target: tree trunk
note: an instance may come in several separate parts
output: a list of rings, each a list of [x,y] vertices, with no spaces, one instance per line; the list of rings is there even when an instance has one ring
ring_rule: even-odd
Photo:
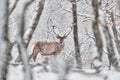
[[[119,40],[117,31],[115,22],[113,13],[114,12],[110,13],[112,24],[112,28],[115,39],[115,41],[119,55],[120,53],[120,40]]]
[[[95,35],[96,40],[96,44],[97,48],[98,56],[95,57],[93,61],[93,64],[95,69],[98,70],[99,70],[99,69],[101,65],[99,63],[99,65],[96,63],[101,62],[102,62],[102,58],[103,48],[103,43],[100,31],[99,28],[100,30],[99,26],[100,28],[99,14],[99,5],[98,0],[92,0],[92,4],[95,17],[94,18],[92,28],[93,26],[94,37]],[[96,60],[99,62],[95,63],[94,62],[96,62]]]
[[[24,40],[26,48],[28,48],[28,46],[32,37],[33,34],[39,22],[39,20],[44,8],[45,0],[39,0],[37,3],[36,1],[37,7],[35,10],[35,14],[32,19],[29,25],[29,28],[25,31],[24,36]]]
[[[9,3],[8,0],[4,0],[0,1],[0,12],[1,10],[0,15],[0,24],[1,22],[0,27],[0,80],[6,80],[7,71],[9,63],[8,63],[10,60],[11,55],[10,54],[10,49],[8,48],[10,48],[9,44],[8,33],[8,7]]]
[[[41,15],[44,8],[45,0],[39,0],[37,3],[36,1],[37,7],[35,10],[35,13],[33,14],[35,14],[30,22],[29,26],[28,24],[29,28],[24,32],[25,31],[22,32],[23,42],[25,44],[25,48],[28,48],[30,41],[35,30],[37,26]],[[21,55],[19,55],[15,61],[16,62],[20,62],[21,60]],[[38,3],[39,3],[39,4],[38,5]],[[24,25],[23,24],[23,26],[24,26]],[[24,29],[24,28],[23,27],[23,29]]]
[[[20,13],[17,15],[19,19],[18,27],[17,32],[17,41],[19,53],[21,56],[24,67],[24,73],[25,75],[24,78],[25,76],[24,80],[32,80],[32,74],[28,60],[28,56],[26,47],[25,46],[23,38],[25,25],[24,24],[24,18],[25,20],[24,16],[25,18],[25,13],[27,10],[27,9],[32,2],[34,0],[32,0],[25,2],[25,3],[21,8],[20,6],[21,13]]]
[[[77,64],[78,69],[79,68],[82,68],[81,56],[79,46],[78,33],[78,27],[77,22],[78,24],[77,19],[77,11],[76,0],[73,0],[72,3],[72,7],[73,21],[73,30],[74,40],[75,52],[75,56]]]

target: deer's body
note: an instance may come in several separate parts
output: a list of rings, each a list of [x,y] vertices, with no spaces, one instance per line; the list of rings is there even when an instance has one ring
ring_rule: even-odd
[[[56,55],[60,53],[64,48],[64,44],[63,41],[59,41],[61,42],[34,42],[33,45],[33,50],[31,51],[33,51],[31,55],[29,57],[29,61],[32,57],[34,61],[35,61],[38,54],[39,53],[42,55],[46,56],[51,55]]]
[[[59,42],[40,42],[42,41],[34,42],[33,45],[32,53],[29,57],[29,61],[32,57],[34,61],[35,61],[38,54],[39,53],[42,55],[47,56],[52,55],[56,55],[60,53],[64,48],[64,40],[68,35],[70,32],[66,35],[65,35],[62,37],[57,34],[54,32],[57,36],[56,36],[58,40],[59,38]]]
[[[38,45],[39,47],[37,48],[40,49],[41,54],[44,55],[50,55],[55,54],[61,52],[61,51],[64,47],[64,44],[62,44],[58,42],[38,42],[34,48],[36,48],[36,50]]]

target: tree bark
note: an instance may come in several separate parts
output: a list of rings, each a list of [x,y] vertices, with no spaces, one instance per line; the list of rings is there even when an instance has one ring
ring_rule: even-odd
[[[27,49],[33,34],[38,24],[40,17],[44,8],[45,0],[40,0],[38,2],[35,3],[38,4],[35,10],[35,14],[30,22],[30,24],[28,25],[29,27],[28,29],[26,29],[26,31],[24,31],[22,30],[23,32],[22,32],[23,42],[25,44],[25,48]],[[21,55],[18,56],[17,59],[15,60],[15,62],[20,62],[21,61]],[[24,21],[22,25],[24,26]],[[39,3],[39,4],[38,3]],[[24,28],[23,28],[24,29]]]
[[[108,49],[108,53],[109,51],[108,55],[110,63],[115,67],[115,69],[120,71],[120,68],[119,57],[115,56],[117,55],[112,51],[114,49],[113,46],[112,42],[110,41],[108,45],[108,47],[111,49]],[[112,28],[115,39],[116,46],[117,46],[118,53],[120,54],[120,39],[119,41],[116,27],[113,13],[114,12],[110,13],[112,24]],[[110,34],[109,37],[111,38]],[[108,39],[108,37],[106,38]],[[107,41],[108,41],[109,40],[107,40]]]
[[[26,80],[32,80],[32,74],[28,60],[28,56],[26,47],[25,46],[23,38],[25,25],[24,26],[24,21],[25,13],[30,4],[34,1],[32,0],[25,2],[23,6],[20,8],[21,11],[22,12],[17,15],[19,19],[18,27],[17,32],[17,42],[20,56],[21,56],[24,67],[24,71],[25,77],[24,75],[25,79]]]
[[[119,40],[117,31],[115,21],[114,17],[113,12],[110,13],[112,24],[112,28],[115,39],[115,41],[117,48],[119,55],[120,53],[120,40]]]
[[[106,39],[106,44],[108,53],[109,65],[109,69],[111,69],[111,65],[113,65],[114,66],[116,70],[120,70],[120,64],[119,66],[120,62],[119,64],[119,59],[115,54],[113,46],[112,38],[109,31],[107,24],[103,26],[104,28],[104,32]]]
[[[10,16],[16,7],[18,2],[20,1],[18,0],[16,0],[14,3],[13,7],[9,10],[9,16]]]
[[[8,8],[9,4],[8,0],[2,0],[0,3],[0,12],[1,10],[0,15],[0,25],[1,23],[0,28],[0,80],[6,80],[7,72],[8,67],[11,55],[10,54],[10,48],[9,50],[10,46],[8,45],[10,45],[8,37],[8,13],[9,15]]]
[[[93,61],[94,68],[97,70],[99,70],[99,69],[101,65],[98,66],[98,64],[97,66],[95,62],[94,64],[95,60],[96,60],[100,62],[102,62],[102,58],[103,48],[103,43],[100,31],[99,28],[100,30],[99,26],[100,28],[99,14],[99,5],[98,0],[92,0],[92,4],[95,17],[94,18],[92,27],[93,29],[94,35],[96,39],[96,44],[97,48],[98,56],[95,57]]]
[[[77,19],[77,11],[76,0],[72,0],[71,4],[72,2],[72,7],[73,21],[73,32],[74,40],[75,52],[75,56],[77,64],[78,69],[79,68],[82,68],[81,56],[79,46],[78,33],[78,27],[77,22],[78,24]]]
[[[35,10],[35,14],[32,19],[29,25],[29,28],[25,31],[24,36],[24,42],[27,49],[28,47],[28,46],[32,37],[33,34],[39,22],[39,20],[44,8],[45,0],[38,0],[40,1],[35,3],[37,4],[38,2],[37,8]]]

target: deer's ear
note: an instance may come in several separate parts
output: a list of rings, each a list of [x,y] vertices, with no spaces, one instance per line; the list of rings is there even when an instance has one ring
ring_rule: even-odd
[[[64,38],[67,38],[67,36],[64,36]]]
[[[66,37],[68,36],[63,36],[64,39],[68,38]]]
[[[61,37],[57,35],[56,37],[58,38],[62,38]]]

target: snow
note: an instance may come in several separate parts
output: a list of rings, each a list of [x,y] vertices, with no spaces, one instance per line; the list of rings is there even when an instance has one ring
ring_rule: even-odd
[[[108,66],[108,61],[106,57],[104,57],[103,62],[104,64],[106,61],[105,67],[102,67],[102,71],[99,73],[95,73],[95,70],[88,69],[90,68],[90,62],[93,60],[91,59],[97,55],[96,48],[92,39],[87,39],[85,33],[84,28],[87,28],[89,35],[93,35],[91,27],[91,20],[92,20],[94,16],[92,14],[91,4],[90,3],[86,4],[84,1],[88,1],[89,0],[84,0],[82,1],[84,2],[78,2],[77,5],[79,6],[78,9],[78,15],[79,37],[79,41],[81,44],[81,51],[84,65],[83,63],[84,68],[83,66],[83,72],[77,69],[75,70],[77,71],[72,71],[67,74],[65,78],[68,80],[120,80],[120,72],[119,72],[112,70],[106,70],[109,68],[104,68]],[[59,0],[46,0],[46,3],[45,8],[39,22],[38,27],[37,27],[32,39],[31,42],[36,41],[47,41],[56,41],[54,34],[53,35],[51,26],[56,25],[57,25],[57,31],[61,34],[63,34],[63,32],[67,33],[69,30],[65,29],[70,27],[67,27],[72,24],[71,8],[71,3],[67,2],[69,1]],[[60,74],[64,77],[64,68],[63,64],[61,60],[59,60],[57,64],[55,64],[59,67],[57,68],[60,73],[58,73],[52,72],[51,67],[53,66],[49,66],[47,67],[49,71],[48,72],[44,70],[43,66],[37,66],[33,68],[32,67],[33,79],[36,80],[59,80]],[[74,54],[73,36],[71,31],[70,37],[69,35],[65,41],[65,47],[63,52],[58,57],[58,59],[62,59],[62,60],[70,63],[70,64],[74,65],[75,61]],[[24,80],[24,72],[23,65],[18,63],[13,64],[15,65],[10,64],[8,68],[8,75],[7,80]],[[15,15],[22,11],[20,9],[24,0],[22,0],[22,2],[19,2],[14,12],[10,17],[11,24],[9,25],[11,30],[10,33],[11,41],[15,42],[13,41],[16,39],[16,35],[15,35],[18,22],[19,18]],[[28,35],[31,30],[32,29],[28,29],[28,26],[33,24],[31,23],[33,23],[31,19],[37,14],[35,11],[37,9],[37,5],[38,4],[34,3],[33,4],[29,9],[26,16],[26,29],[28,30],[25,35],[25,36]],[[11,63],[14,63],[17,55],[18,57],[18,52],[15,45],[13,47],[12,53],[13,61],[12,59]],[[100,66],[103,64],[100,62],[96,61],[95,64],[95,66]],[[38,62],[42,61],[41,56],[40,59],[36,62]],[[48,21],[49,19],[49,18],[53,20],[53,22]],[[111,34],[112,33],[113,35],[113,33],[110,27]],[[92,45],[89,50],[89,45]],[[115,49],[116,49],[116,45],[114,44]],[[100,14],[104,14],[101,12],[100,10]],[[89,21],[83,21],[86,20],[89,19]],[[12,5],[14,3],[11,3],[11,7]],[[90,55],[86,57],[85,55]],[[117,50],[116,53],[118,54]],[[36,0],[37,3],[38,0]],[[31,14],[32,16],[32,17],[30,16]],[[100,19],[102,19],[101,16]],[[113,38],[114,40],[114,35]]]
[[[70,80],[106,80],[104,79],[109,80],[120,80],[119,77],[120,79],[120,72],[110,70],[106,70],[106,69],[102,71],[99,73],[95,73],[95,72],[94,70],[86,69],[82,71],[85,71],[83,72],[76,72],[78,71],[74,72],[76,71],[73,72],[73,71],[67,74],[65,78],[65,79]],[[38,67],[34,67],[32,70],[33,74],[33,77],[34,75],[33,80],[59,80],[59,76],[58,73],[56,73],[49,71],[51,72],[41,71],[41,68],[42,70],[41,66],[36,66]],[[9,69],[7,80],[23,80],[24,76],[23,78],[24,75],[23,70],[24,72],[23,67],[23,65],[18,65],[16,66],[10,65],[8,69]]]

